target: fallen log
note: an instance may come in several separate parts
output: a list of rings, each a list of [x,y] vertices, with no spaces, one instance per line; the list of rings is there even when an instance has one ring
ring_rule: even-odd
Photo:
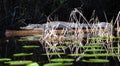
[[[36,29],[36,30],[31,29],[29,30],[6,30],[6,34],[5,32],[6,37],[10,37],[19,36],[23,36],[36,35],[40,35],[44,33],[44,30],[40,29]],[[96,29],[98,30],[94,29],[82,29],[83,32],[90,32],[103,31],[107,31],[109,29]],[[64,34],[65,30],[59,29],[54,31],[57,33],[55,34],[63,34],[60,32],[63,32]],[[73,33],[79,31],[79,28],[78,30],[72,29],[74,30],[69,30],[69,33]],[[113,30],[117,31],[120,31],[120,28],[116,28]]]

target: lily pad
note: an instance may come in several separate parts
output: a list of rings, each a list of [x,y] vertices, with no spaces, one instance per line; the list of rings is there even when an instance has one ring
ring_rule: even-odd
[[[23,56],[29,56],[34,54],[32,53],[16,53],[18,54],[14,54],[12,55],[18,57]]]
[[[59,63],[72,62],[74,61],[74,59],[66,58],[54,58],[56,59],[52,59],[49,61]]]
[[[21,38],[17,41],[23,42],[26,41],[30,41],[28,39],[24,38],[25,39]]]
[[[72,44],[79,44],[79,42],[75,41],[73,41]]]
[[[31,61],[26,61],[20,60],[22,61],[14,61],[4,62],[5,64],[14,65],[25,65],[33,62]]]
[[[119,57],[120,55],[120,54],[114,53],[112,53],[108,55],[111,55],[109,56]]]
[[[112,55],[106,53],[102,53],[100,54],[70,54],[67,56],[73,56],[78,57],[76,56],[87,57],[97,57],[95,56],[99,57],[110,56]]]
[[[106,51],[103,49],[89,49],[85,50],[85,52],[97,52]]]
[[[41,55],[64,55],[66,53],[59,52],[57,53],[46,53]]]
[[[36,62],[32,62],[34,63],[30,63],[25,66],[38,66],[40,65]]]
[[[45,47],[48,48],[68,48],[65,46],[48,46],[50,47]]]
[[[41,38],[42,35],[33,35],[33,37],[37,39]]]
[[[9,58],[0,58],[0,62],[8,61],[12,60]]]
[[[36,39],[32,36],[26,36],[25,38],[29,40],[33,40]]]
[[[112,56],[110,54],[106,53],[102,53],[100,54],[94,54],[97,56],[102,56],[100,57],[107,56]]]
[[[65,42],[65,44],[72,44],[72,42]]]
[[[23,48],[27,49],[38,48],[41,46],[33,45],[25,45],[27,46],[23,46]]]
[[[17,41],[26,41],[35,40],[39,38],[35,36],[34,36],[24,36],[26,37],[22,37]]]
[[[49,64],[45,64],[42,66],[70,66],[74,63],[47,63]]]
[[[90,59],[88,60],[82,60],[82,62],[93,63],[105,63],[110,61],[106,59]]]
[[[93,45],[95,46],[98,45],[96,46],[101,45],[104,43],[90,43],[90,45],[94,46]]]
[[[73,56],[78,57],[76,56],[87,57],[95,57],[97,55],[91,54],[70,54],[67,56]]]

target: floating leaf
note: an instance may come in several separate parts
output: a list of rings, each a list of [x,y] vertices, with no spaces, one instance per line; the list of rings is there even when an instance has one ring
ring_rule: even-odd
[[[97,52],[106,51],[103,49],[89,49],[85,50],[85,52]]]
[[[47,53],[41,55],[64,55],[65,53],[60,52],[58,53]]]
[[[12,60],[9,58],[0,58],[0,62],[8,61]]]
[[[33,37],[37,39],[41,38],[42,35],[33,35]]]
[[[30,63],[25,66],[38,66],[40,65],[36,62],[32,62],[34,63]]]
[[[41,46],[31,45],[25,45],[27,46],[23,46],[23,48],[30,49],[35,48],[39,48]]]
[[[29,56],[34,54],[32,53],[15,53],[17,54],[13,54],[13,56],[19,56],[17,57],[22,56]]]
[[[74,63],[47,63],[49,64],[44,64],[44,66],[70,66]]]
[[[31,61],[8,61],[10,62],[5,62],[5,64],[14,65],[25,65],[33,62]]]
[[[45,47],[48,48],[68,48],[65,46],[48,46],[50,47]]]
[[[63,58],[54,58],[56,59],[52,59],[49,61],[54,62],[60,63],[69,62],[73,62],[74,60],[75,59]]]
[[[102,57],[107,56],[113,56],[111,55],[106,53],[103,53],[99,54],[70,54],[67,56],[73,56],[78,57],[76,56],[87,57],[99,57],[102,56],[100,57],[104,56]]]
[[[102,63],[109,62],[109,60],[105,59],[91,59],[87,60],[82,60],[82,62],[95,63]]]

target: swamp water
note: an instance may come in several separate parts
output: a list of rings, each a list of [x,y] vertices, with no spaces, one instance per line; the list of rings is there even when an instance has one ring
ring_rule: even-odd
[[[55,23],[49,22],[46,25],[45,23],[44,32],[43,31],[42,35],[36,35],[19,37],[7,38],[3,40],[1,40],[0,52],[0,66],[15,66],[13,65],[20,66],[114,66],[118,66],[120,61],[120,47],[119,27],[119,13],[115,22],[117,25],[117,32],[115,37],[113,34],[114,30],[113,29],[114,26],[112,20],[111,23],[100,23],[97,19],[93,20],[93,23],[87,21],[81,12],[76,9],[70,14],[70,21],[73,23],[67,25],[58,23],[57,25],[52,25]],[[63,27],[64,27],[59,33],[58,35],[56,31],[55,31],[60,25]],[[80,14],[79,15],[79,19],[76,18],[76,13]],[[82,21],[83,21],[83,23],[79,23]],[[85,28],[85,32],[84,30],[83,28]]]

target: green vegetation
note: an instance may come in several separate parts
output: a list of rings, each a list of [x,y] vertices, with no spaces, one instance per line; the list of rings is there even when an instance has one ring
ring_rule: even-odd
[[[15,54],[12,55],[18,57],[23,56],[30,56],[34,54],[32,53],[17,53]]]
[[[44,66],[70,66],[74,63],[47,63],[49,64],[44,64]]]
[[[9,58],[0,58],[0,62],[8,61],[12,60]]]
[[[33,45],[24,45],[26,46],[21,46],[26,49],[30,49],[39,48],[41,46]]]
[[[22,61],[14,61],[4,62],[5,64],[14,65],[25,65],[33,62],[31,61],[26,61],[20,60]]]
[[[60,52],[56,52],[54,53],[46,53],[41,55],[64,55],[66,53]]]
[[[27,66],[38,66],[40,65],[36,62],[33,62],[26,65]]]
[[[106,59],[90,59],[88,60],[82,60],[82,62],[93,63],[105,63],[110,61]]]
[[[73,60],[75,59],[65,58],[57,58],[49,60],[52,62],[61,63],[67,63],[75,61]]]

